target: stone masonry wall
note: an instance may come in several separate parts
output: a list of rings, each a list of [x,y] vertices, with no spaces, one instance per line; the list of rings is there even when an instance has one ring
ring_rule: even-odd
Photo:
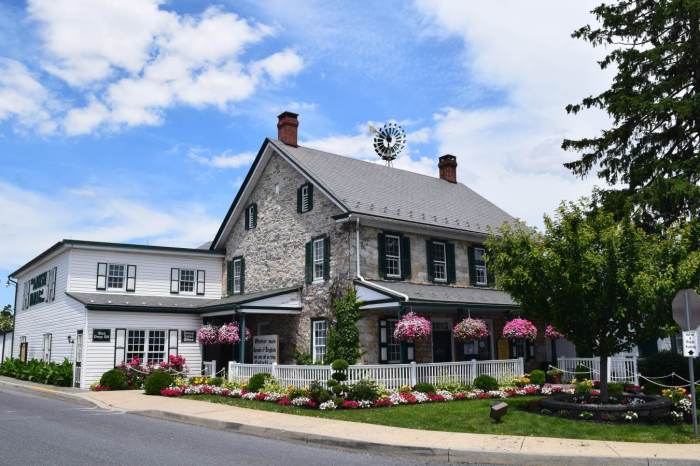
[[[245,260],[245,293],[302,285],[302,314],[295,316],[271,316],[272,330],[280,335],[281,343],[285,350],[280,362],[290,362],[294,348],[303,353],[310,352],[310,337],[311,319],[315,317],[330,317],[330,286],[337,281],[347,287],[354,275],[354,265],[349,262],[354,253],[354,229],[349,225],[336,223],[332,216],[342,212],[318,188],[314,188],[313,209],[309,212],[301,214],[297,212],[297,189],[308,181],[283,159],[277,155],[272,155],[246,205],[257,203],[257,228],[245,230],[243,214],[236,222],[226,242],[226,261],[241,255]],[[330,281],[305,285],[305,245],[311,238],[323,234],[329,234],[331,247],[330,262]],[[226,281],[224,275],[224,294]]]

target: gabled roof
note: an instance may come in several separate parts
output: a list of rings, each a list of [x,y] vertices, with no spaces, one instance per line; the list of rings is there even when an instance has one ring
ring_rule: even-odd
[[[263,166],[260,161],[269,146],[321,189],[346,214],[351,213],[485,235],[491,229],[495,230],[505,222],[516,221],[513,217],[463,184],[448,182],[442,179],[305,147],[293,147],[278,140],[266,139],[262,146],[212,243],[211,249],[215,249],[233,215],[235,208],[252,177],[256,169]]]

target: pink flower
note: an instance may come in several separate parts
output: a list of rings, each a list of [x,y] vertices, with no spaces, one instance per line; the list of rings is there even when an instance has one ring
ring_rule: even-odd
[[[432,326],[429,320],[426,319],[417,315],[413,312],[408,312],[402,319],[397,322],[394,333],[394,338],[400,341],[413,341],[425,339],[432,333]]]
[[[200,328],[197,332],[197,339],[200,343],[204,345],[208,345],[217,343],[218,339],[218,330],[211,325],[207,324]]]
[[[287,396],[284,396],[277,401],[277,404],[283,406],[290,406],[291,404],[291,402]]]
[[[545,336],[546,338],[555,340],[557,339],[561,339],[565,338],[565,335],[557,330],[550,324],[548,324],[545,329]]]
[[[316,402],[312,400],[308,400],[305,404],[305,406],[309,408],[314,409],[318,406]]]
[[[417,402],[416,396],[409,392],[405,392],[399,394],[402,399],[408,404],[416,404]]]
[[[506,323],[503,329],[503,336],[507,339],[524,339],[534,341],[537,335],[537,329],[533,323],[525,319],[520,318],[516,318]]]
[[[356,409],[360,406],[358,402],[350,400],[344,400],[341,406],[344,409]]]
[[[175,397],[182,396],[184,391],[185,390],[179,387],[175,387],[173,388],[166,388],[161,390],[160,392],[161,396],[171,397]]]
[[[463,341],[474,340],[487,337],[489,334],[487,325],[485,321],[478,319],[466,318],[454,326],[453,333],[456,338]]]
[[[372,405],[374,407],[390,407],[394,405],[389,397],[386,397],[375,400]]]

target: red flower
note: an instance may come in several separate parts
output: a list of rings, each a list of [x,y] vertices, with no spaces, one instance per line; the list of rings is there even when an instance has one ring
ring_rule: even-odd
[[[458,392],[452,395],[455,400],[461,400],[466,398],[466,394],[462,392]]]
[[[445,401],[445,399],[442,395],[436,394],[428,394],[429,400],[433,402],[440,402]]]
[[[314,409],[318,406],[316,402],[312,400],[310,400],[306,402],[305,406],[309,408]]]
[[[183,395],[183,390],[180,388],[165,388],[160,391],[161,396],[172,397],[177,397]]]
[[[354,409],[359,408],[359,403],[355,401],[349,400],[344,400],[341,406],[344,409]]]
[[[289,397],[284,396],[277,401],[277,404],[283,406],[289,406],[291,405],[291,401],[287,398]]]
[[[265,393],[258,393],[255,395],[255,399],[259,401],[265,401],[266,397],[267,399],[267,394]]]
[[[400,393],[399,396],[408,404],[414,404],[418,403],[416,398],[413,394],[409,392],[404,392],[406,393]]]
[[[385,398],[378,399],[373,402],[373,407],[390,407],[394,405],[388,397],[383,397]]]

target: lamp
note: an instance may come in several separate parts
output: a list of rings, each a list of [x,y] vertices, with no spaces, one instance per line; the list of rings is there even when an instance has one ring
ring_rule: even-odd
[[[69,344],[73,344],[74,342],[74,340],[72,336],[70,335],[67,336],[68,342]]]
[[[507,414],[508,408],[508,404],[504,402],[499,402],[491,405],[490,416],[496,423],[500,422],[502,417]]]

